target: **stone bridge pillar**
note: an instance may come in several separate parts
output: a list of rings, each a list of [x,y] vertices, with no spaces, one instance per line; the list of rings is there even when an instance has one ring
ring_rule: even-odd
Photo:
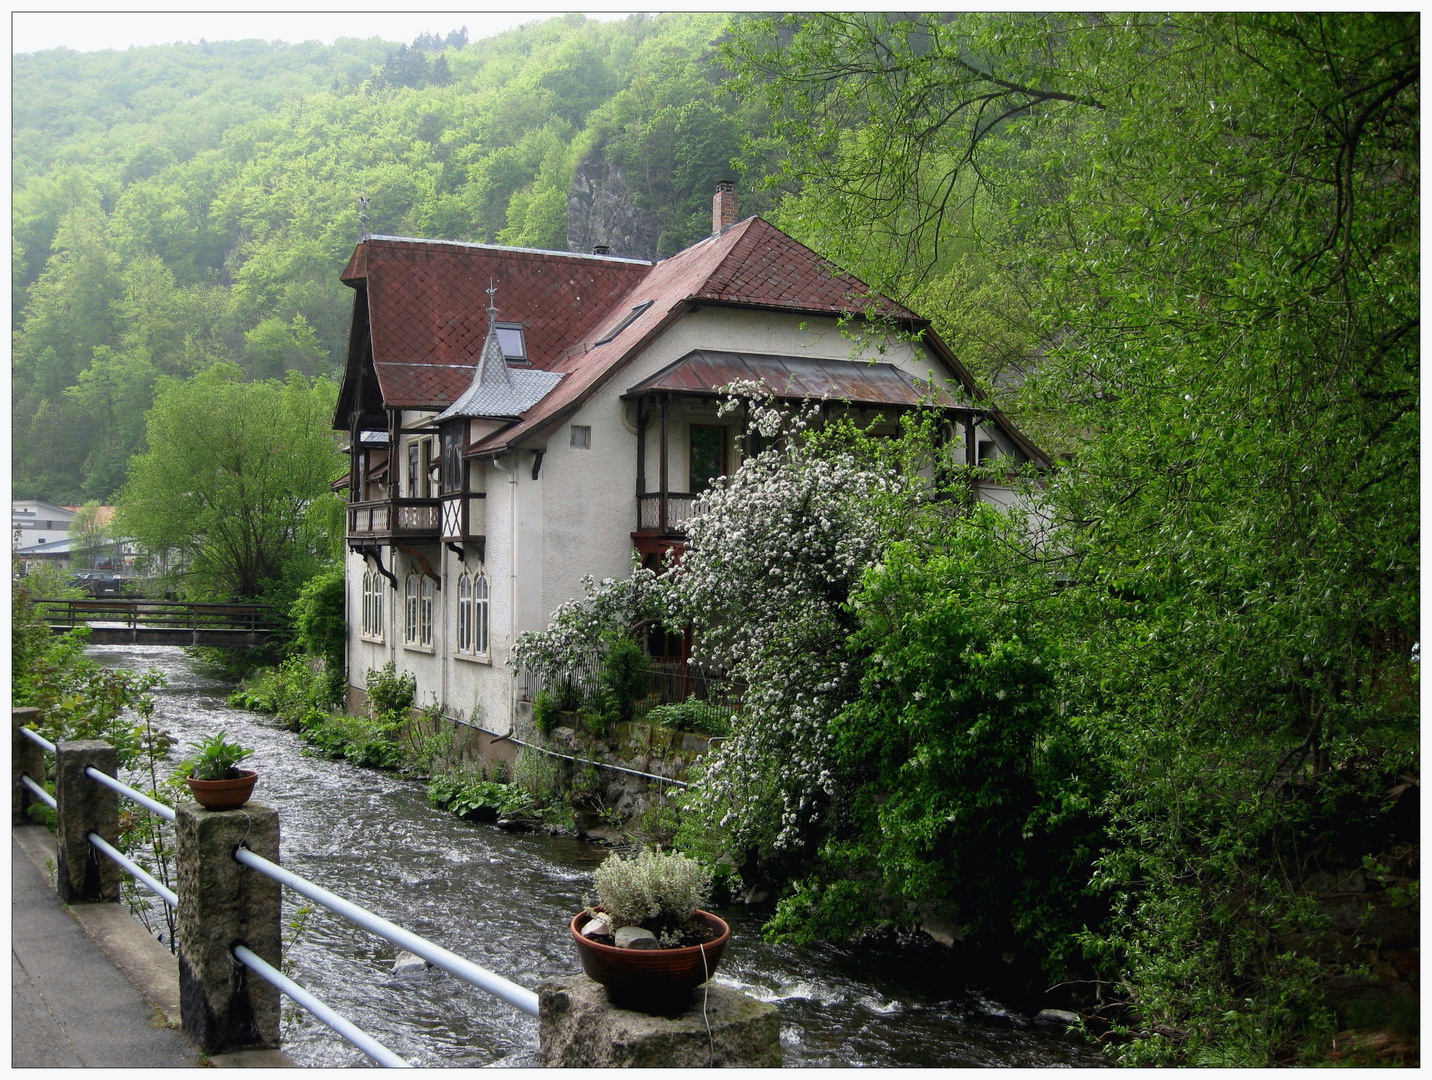
[[[89,843],[88,836],[92,832],[111,845],[118,845],[118,793],[85,775],[86,768],[93,767],[113,778],[117,770],[117,751],[100,740],[59,741],[56,745],[55,795],[57,802],[57,892],[62,901],[69,904],[119,900],[120,874],[118,866]]]
[[[34,824],[28,818],[27,810],[29,806],[39,801],[20,781],[21,775],[27,775],[38,784],[43,784],[46,774],[45,750],[20,731],[23,726],[38,718],[40,709],[28,708],[12,708],[12,825]]]
[[[278,883],[236,861],[234,851],[241,846],[270,861],[278,862],[279,824],[276,810],[251,801],[236,810],[210,811],[188,801],[176,806],[175,847],[179,906],[177,912],[182,1027],[210,1054],[246,1049],[277,1048],[279,1041],[279,990],[234,959],[233,948],[242,943],[274,968],[281,968],[281,891]]]

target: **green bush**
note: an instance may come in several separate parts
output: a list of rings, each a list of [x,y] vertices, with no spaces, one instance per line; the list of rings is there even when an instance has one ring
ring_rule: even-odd
[[[283,720],[291,727],[298,727],[301,719],[310,709],[327,707],[338,703],[332,699],[330,682],[322,674],[327,662],[295,655],[285,660],[278,667],[263,669],[229,695],[227,701],[231,706],[269,713]]]
[[[484,777],[480,771],[463,770],[458,772],[436,775],[429,780],[427,791],[430,802],[462,818],[487,820],[509,816],[531,808],[534,801],[530,793],[519,786]]]
[[[409,672],[397,673],[394,662],[390,661],[381,669],[368,669],[365,676],[366,695],[374,718],[392,720],[405,718],[415,701],[416,689],[415,677]]]
[[[556,801],[561,789],[561,766],[557,760],[544,753],[524,749],[519,751],[512,769],[512,783],[529,793],[537,804],[545,805]]]
[[[532,714],[534,726],[538,732],[544,735],[550,734],[556,727],[560,719],[561,709],[557,697],[548,691],[541,691],[534,696],[532,707]]]
[[[645,657],[640,646],[628,636],[620,635],[610,639],[607,653],[602,661],[598,676],[600,691],[607,699],[607,705],[617,721],[630,721],[635,704],[644,694],[646,687]]]
[[[697,699],[693,695],[684,702],[655,706],[645,714],[645,721],[679,731],[690,732],[712,736],[723,736],[729,734],[731,727],[731,712],[727,708]]]
[[[309,655],[322,658],[331,667],[342,668],[346,644],[346,624],[344,608],[344,570],[341,562],[336,562],[309,579],[302,587],[290,611],[297,642]]]
[[[356,765],[384,769],[395,769],[404,764],[406,757],[403,747],[394,739],[391,727],[366,717],[355,717],[339,712],[330,713],[318,708],[310,708],[300,719],[301,732],[304,739],[331,757],[344,759]]]

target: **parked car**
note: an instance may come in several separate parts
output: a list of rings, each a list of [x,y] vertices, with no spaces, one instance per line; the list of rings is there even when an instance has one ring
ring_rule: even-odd
[[[112,571],[90,570],[74,574],[71,579],[72,583],[93,597],[118,596],[124,591],[124,580],[121,574]]]

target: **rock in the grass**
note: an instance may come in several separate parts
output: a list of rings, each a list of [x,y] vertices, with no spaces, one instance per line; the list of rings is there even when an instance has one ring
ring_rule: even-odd
[[[421,974],[432,966],[428,961],[410,952],[404,951],[399,953],[393,964],[392,973],[397,976],[411,976]]]
[[[627,926],[616,930],[614,937],[617,948],[650,950],[660,948],[659,943],[655,935],[650,931],[638,926]]]
[[[582,927],[581,932],[582,936],[592,937],[602,935],[607,935],[611,933],[609,917],[602,912],[593,917]]]

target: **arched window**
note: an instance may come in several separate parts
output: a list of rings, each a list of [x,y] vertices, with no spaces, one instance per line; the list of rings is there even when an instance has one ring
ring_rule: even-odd
[[[489,650],[489,609],[488,582],[485,574],[479,574],[474,582],[473,593],[473,652],[478,655],[486,655]]]
[[[371,636],[371,597],[370,574],[365,571],[361,578],[360,597],[361,618],[360,622],[361,634],[365,636]]]
[[[473,650],[472,620],[473,604],[471,576],[464,572],[461,576],[458,583],[457,622],[457,648],[460,653],[470,654]]]
[[[431,647],[433,643],[433,612],[434,586],[431,578],[424,576],[421,581],[419,603],[419,642],[421,646]]]
[[[362,608],[361,627],[362,634],[367,637],[381,639],[383,634],[383,580],[379,574],[369,570],[362,576],[361,595]]]
[[[406,644],[416,644],[418,639],[419,605],[419,593],[417,576],[410,573],[405,580],[404,596],[405,600],[404,611],[404,640]]]

